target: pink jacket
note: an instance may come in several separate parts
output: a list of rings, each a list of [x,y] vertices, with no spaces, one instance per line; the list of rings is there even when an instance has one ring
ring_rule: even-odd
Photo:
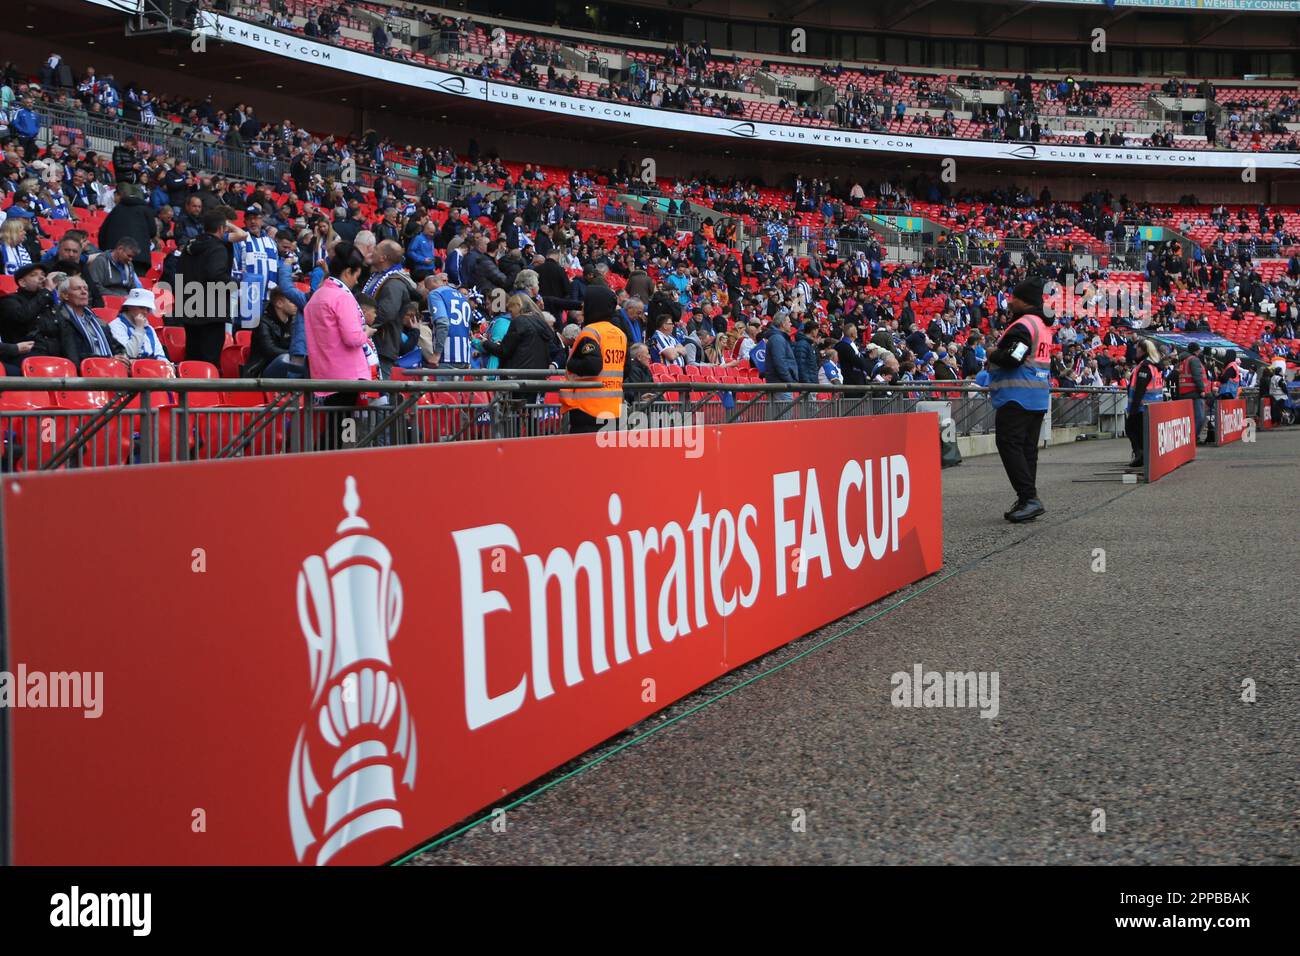
[[[326,279],[308,301],[304,313],[304,319],[310,376],[315,379],[354,380],[370,380],[372,376],[363,348],[368,338],[363,329],[363,317],[352,293],[340,284]]]

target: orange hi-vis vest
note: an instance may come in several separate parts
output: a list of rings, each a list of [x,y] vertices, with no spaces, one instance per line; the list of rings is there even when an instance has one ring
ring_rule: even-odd
[[[619,418],[623,397],[623,373],[627,352],[627,337],[618,326],[608,322],[597,322],[583,328],[574,343],[574,350],[586,339],[594,339],[602,357],[602,370],[597,376],[578,376],[565,373],[569,381],[600,381],[604,387],[563,390],[559,391],[559,402],[565,412],[576,409],[596,418]]]

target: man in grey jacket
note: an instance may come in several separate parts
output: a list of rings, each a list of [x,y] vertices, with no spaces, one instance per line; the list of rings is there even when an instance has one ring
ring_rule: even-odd
[[[412,302],[423,303],[417,284],[402,267],[406,253],[401,245],[391,240],[384,240],[376,246],[372,259],[372,274],[361,291],[376,301],[375,335],[373,341],[379,358],[382,378],[388,379],[401,351],[403,320],[407,305]]]
[[[716,364],[707,351],[712,345],[715,337],[712,329],[706,325],[701,325],[698,330],[687,335],[684,345],[688,364],[696,365],[709,364]]]
[[[122,237],[111,249],[96,256],[90,261],[86,268],[87,273],[103,293],[112,296],[124,296],[139,284],[133,261],[139,251],[139,244],[131,237]]]

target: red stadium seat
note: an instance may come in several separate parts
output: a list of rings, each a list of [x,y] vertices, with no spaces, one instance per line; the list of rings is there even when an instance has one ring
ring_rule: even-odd
[[[55,356],[28,356],[23,360],[22,369],[25,377],[59,378],[72,378],[77,377],[77,368],[69,359]]]
[[[185,345],[186,339],[184,327],[164,326],[158,332],[166,353],[171,361],[179,365],[185,362]]]
[[[223,349],[221,357],[221,378],[240,378],[240,368],[246,358],[246,348],[238,345],[230,344]]]
[[[24,471],[37,470],[42,462],[49,458],[61,440],[61,434],[66,434],[66,422],[53,416],[43,418],[35,413],[50,410],[54,407],[47,392],[8,391],[0,394],[0,440],[3,444],[0,460],[4,462],[6,470]]]

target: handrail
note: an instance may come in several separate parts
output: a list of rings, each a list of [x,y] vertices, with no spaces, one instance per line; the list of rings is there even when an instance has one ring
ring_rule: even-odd
[[[0,377],[0,391],[110,391],[134,393],[176,392],[343,392],[350,393],[469,392],[534,393],[576,389],[604,388],[603,382],[586,380],[544,381],[481,380],[460,381],[260,379],[179,379],[97,377]],[[860,395],[864,392],[891,394],[898,391],[987,393],[988,389],[968,380],[944,381],[910,381],[856,385],[757,382],[729,383],[684,379],[625,384],[623,389],[650,392],[734,392],[775,393],[798,392]],[[505,374],[550,376],[556,373],[531,370],[458,370],[422,369],[405,372],[417,376],[482,374],[497,375]],[[1051,391],[1058,394],[1122,393],[1122,387],[1079,386],[1053,387]]]
[[[604,387],[597,381],[534,382],[500,381],[429,382],[393,380],[231,379],[185,379],[110,377],[0,377],[0,391],[111,391],[135,393],[174,392],[294,392],[309,393],[332,392],[356,393],[451,392],[541,392]]]

